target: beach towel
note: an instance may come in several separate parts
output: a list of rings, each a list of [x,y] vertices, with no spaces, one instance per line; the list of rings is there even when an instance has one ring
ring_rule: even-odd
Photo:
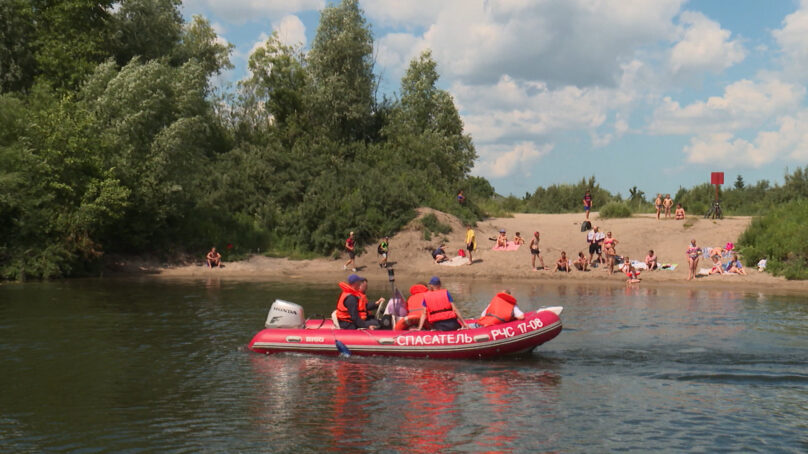
[[[447,266],[458,266],[466,264],[468,264],[468,257],[457,256],[442,262],[438,264],[440,265]]]
[[[637,260],[633,260],[632,259],[631,264],[636,270],[647,270],[647,266],[645,262],[635,261]]]
[[[659,264],[659,265],[658,269],[663,270],[667,270],[671,271],[675,270],[678,266],[678,264],[662,263],[664,264]]]
[[[496,245],[492,247],[492,250],[497,251],[515,251],[519,249],[520,245],[514,243],[509,241],[505,247],[500,247],[496,246]]]

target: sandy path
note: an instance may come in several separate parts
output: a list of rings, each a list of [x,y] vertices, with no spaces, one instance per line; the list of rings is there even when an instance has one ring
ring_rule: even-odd
[[[465,229],[454,216],[422,208],[421,213],[435,213],[441,222],[450,224],[453,229],[449,234],[425,241],[418,222],[414,221],[390,240],[390,260],[394,265],[397,281],[405,288],[415,281],[428,279],[431,275],[439,275],[445,280],[464,280],[480,278],[491,280],[550,280],[576,282],[595,282],[611,285],[625,285],[625,276],[620,273],[610,275],[601,267],[589,272],[555,273],[551,271],[532,271],[530,264],[531,256],[526,244],[512,252],[492,251],[493,241],[488,240],[504,227],[510,238],[518,230],[528,243],[534,231],[540,231],[542,254],[546,265],[552,266],[564,249],[572,259],[582,250],[588,258],[586,234],[580,231],[581,214],[517,214],[510,218],[495,218],[479,223],[475,229],[479,249],[474,255],[475,263],[470,266],[448,266],[433,264],[429,251],[442,239],[446,239],[446,251],[453,257],[464,245]],[[746,264],[749,276],[709,276],[686,282],[687,262],[685,251],[693,237],[701,247],[725,245],[728,241],[735,242],[751,221],[750,217],[733,217],[717,221],[694,218],[687,228],[682,221],[656,220],[655,216],[642,214],[630,218],[603,220],[594,212],[590,220],[604,232],[610,231],[619,242],[616,248],[618,255],[629,255],[632,259],[643,261],[648,249],[654,249],[662,263],[675,263],[679,265],[675,271],[642,272],[640,286],[657,285],[671,285],[693,287],[727,287],[767,291],[808,292],[808,281],[789,281],[758,272],[752,264]],[[249,280],[298,280],[308,282],[336,282],[351,272],[341,270],[345,257],[335,260],[327,258],[298,261],[255,256],[246,261],[227,263],[225,268],[209,270],[199,262],[193,265],[154,269],[160,277],[187,278],[217,276]],[[367,245],[365,253],[357,257],[357,272],[373,280],[387,280],[387,272],[379,267],[374,245]],[[707,261],[702,258],[698,268],[709,268]]]

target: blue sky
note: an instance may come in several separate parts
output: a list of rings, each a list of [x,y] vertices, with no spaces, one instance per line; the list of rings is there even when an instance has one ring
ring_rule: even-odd
[[[375,37],[376,72],[382,76],[382,90],[394,94],[408,62],[426,48],[431,49],[441,75],[440,86],[452,94],[479,155],[472,173],[487,178],[499,193],[521,196],[539,186],[573,182],[594,175],[602,187],[625,195],[635,185],[650,196],[709,181],[710,171],[725,171],[725,181],[731,184],[739,173],[748,184],[764,179],[781,184],[786,171],[808,164],[808,1],[715,0],[368,0],[360,3]],[[236,46],[231,59],[236,68],[223,77],[232,83],[246,76],[246,59],[275,29],[287,43],[301,43],[307,48],[313,40],[324,0],[185,0],[184,15],[200,14],[210,20],[220,37]]]

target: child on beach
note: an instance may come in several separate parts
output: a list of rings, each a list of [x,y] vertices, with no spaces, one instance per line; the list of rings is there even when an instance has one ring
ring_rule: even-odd
[[[567,272],[568,274],[571,270],[567,256],[565,251],[561,251],[561,255],[557,262],[555,267],[554,272],[561,271]]]
[[[589,262],[582,251],[579,251],[578,256],[578,257],[573,263],[573,264],[577,270],[582,271],[589,271],[588,268]]]
[[[651,271],[656,270],[658,267],[658,261],[656,256],[653,250],[649,250],[647,255],[645,259],[645,263],[647,267],[648,270]]]
[[[660,215],[662,211],[663,205],[661,194],[657,194],[657,196],[654,203],[656,211],[656,216],[658,221],[660,219]]]
[[[506,232],[504,229],[500,229],[499,234],[499,235],[496,239],[496,246],[504,248],[507,247],[507,241],[508,243]]]
[[[547,269],[543,261],[543,257],[539,248],[540,237],[540,233],[537,231],[535,231],[533,237],[530,242],[529,247],[531,254],[531,267],[535,272],[540,269],[535,267],[536,258],[538,257],[541,266],[540,270],[545,270]]]
[[[673,200],[671,199],[670,194],[666,194],[665,198],[663,201],[664,213],[664,217],[667,218],[671,217],[671,211],[673,204]]]
[[[685,211],[682,206],[680,202],[676,207],[674,218],[675,216],[675,220],[684,220],[685,218]]]
[[[640,281],[639,277],[640,273],[631,263],[630,257],[626,256],[625,255],[623,264],[620,269],[627,275],[627,284],[639,283]]]
[[[513,241],[513,243],[517,245],[521,245],[525,243],[524,239],[520,236],[520,232],[516,232]]]

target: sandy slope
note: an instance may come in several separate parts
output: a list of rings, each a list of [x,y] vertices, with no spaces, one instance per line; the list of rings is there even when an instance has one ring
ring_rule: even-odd
[[[542,254],[547,265],[551,267],[563,249],[573,258],[581,250],[588,256],[585,234],[579,230],[583,214],[517,214],[510,218],[495,218],[479,223],[475,229],[478,241],[478,250],[474,255],[474,265],[448,266],[434,264],[429,251],[445,237],[447,252],[456,256],[457,250],[464,247],[465,228],[452,216],[426,208],[419,210],[420,215],[434,212],[439,220],[452,226],[452,233],[425,241],[417,219],[390,240],[390,262],[394,265],[397,281],[407,284],[414,281],[427,279],[432,275],[440,275],[443,279],[534,280],[564,280],[570,282],[598,282],[610,285],[625,285],[625,275],[618,273],[610,275],[601,267],[589,272],[555,273],[548,271],[532,271],[530,264],[530,254],[526,244],[513,252],[493,251],[491,238],[503,227],[510,237],[518,230],[528,242],[534,230],[540,231]],[[619,242],[616,249],[619,255],[627,255],[636,260],[643,260],[649,248],[654,249],[661,261],[680,265],[675,271],[642,272],[642,285],[669,285],[703,287],[724,287],[808,292],[808,282],[796,282],[770,276],[747,265],[749,276],[708,276],[687,282],[687,260],[685,255],[690,239],[695,238],[701,247],[723,245],[730,241],[735,242],[751,221],[750,217],[733,217],[717,221],[693,218],[691,227],[680,221],[658,220],[652,215],[636,215],[632,218],[603,220],[594,212],[590,220],[604,232],[610,231]],[[342,264],[347,258],[297,261],[256,256],[247,261],[226,263],[224,268],[210,270],[199,262],[193,265],[153,269],[162,277],[207,277],[213,275],[238,279],[297,280],[312,282],[333,282],[344,278],[350,271],[342,271]],[[387,280],[387,272],[379,267],[374,245],[368,245],[365,253],[357,257],[358,273],[374,280]],[[702,259],[699,267],[710,268],[706,260]]]

